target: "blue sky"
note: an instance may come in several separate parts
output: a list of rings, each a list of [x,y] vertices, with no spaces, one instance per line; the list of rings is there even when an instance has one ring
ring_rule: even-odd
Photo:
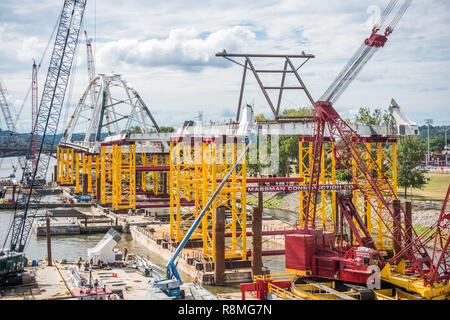
[[[314,1],[304,0],[268,1],[208,1],[88,0],[83,27],[95,41],[96,69],[98,73],[122,73],[143,98],[160,125],[179,126],[184,120],[193,119],[201,110],[206,120],[218,121],[233,118],[236,109],[242,70],[237,66],[213,55],[218,51],[258,53],[298,53],[302,51],[317,56],[301,69],[301,74],[314,99],[318,99],[370,32],[369,23],[376,8],[383,9],[389,1],[333,0]],[[449,102],[450,98],[450,2],[441,0],[413,2],[385,47],[378,51],[359,76],[334,105],[344,118],[351,118],[360,107],[387,108],[391,98],[395,98],[413,120],[420,124],[427,118],[433,118],[436,124],[450,124]],[[32,59],[40,59],[62,6],[63,0],[1,0],[0,5],[0,77],[4,86],[8,89],[10,101],[18,110],[30,84]],[[86,54],[82,35],[75,71],[70,105],[61,120],[67,119],[87,85]],[[243,102],[255,104],[256,112],[269,115],[270,110],[254,80],[249,76],[249,84]],[[287,96],[283,107],[295,107],[308,105],[302,93]],[[22,131],[30,131],[31,108],[27,102],[18,123]],[[39,74],[39,86],[41,91],[47,70],[47,55]]]

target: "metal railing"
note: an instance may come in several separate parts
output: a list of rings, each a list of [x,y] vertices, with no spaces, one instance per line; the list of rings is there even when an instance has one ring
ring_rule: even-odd
[[[270,283],[268,283],[268,292],[271,294],[275,295],[275,296],[284,300],[307,300],[291,292],[280,288]]]

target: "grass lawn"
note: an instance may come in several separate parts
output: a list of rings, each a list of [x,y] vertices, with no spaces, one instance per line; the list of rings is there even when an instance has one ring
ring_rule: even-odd
[[[442,201],[444,200],[448,187],[450,184],[450,174],[428,173],[424,175],[431,180],[421,189],[412,189],[412,200],[421,200]],[[404,190],[401,188],[398,189],[398,194],[400,198],[404,198]],[[409,188],[408,193],[408,200],[411,196],[411,191]]]

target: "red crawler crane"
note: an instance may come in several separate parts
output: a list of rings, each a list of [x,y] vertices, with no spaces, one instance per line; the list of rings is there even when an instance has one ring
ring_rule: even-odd
[[[374,27],[370,36],[352,58],[314,107],[316,111],[316,122],[310,180],[308,186],[304,216],[304,228],[297,234],[286,236],[286,270],[311,278],[323,278],[363,284],[368,284],[373,277],[371,266],[378,265],[381,270],[381,279],[395,285],[420,294],[424,297],[432,299],[443,297],[450,292],[450,254],[449,250],[450,215],[446,209],[450,191],[448,192],[440,217],[436,223],[420,235],[405,225],[412,226],[401,205],[398,209],[408,221],[404,225],[390,206],[393,200],[398,201],[394,191],[387,178],[372,156],[363,140],[339,115],[332,105],[355,78],[377,50],[385,45],[388,38],[413,0],[406,0],[385,30],[384,34],[377,34],[396,5],[399,0],[392,0],[386,8],[378,24]],[[315,224],[321,169],[322,148],[325,140],[325,132],[327,132],[327,141],[339,142],[342,147],[334,149],[337,167],[346,169],[354,176],[353,168],[365,178],[364,183],[357,183],[356,187],[365,196],[370,195],[377,199],[376,203],[369,202],[373,212],[377,213],[384,226],[400,250],[390,259],[381,256],[371,236],[353,203],[351,195],[338,194],[338,204],[342,213],[358,243],[359,247],[353,247],[353,241],[344,246],[341,233],[340,245],[336,246],[334,242],[334,234],[322,232]],[[269,281],[278,286],[276,281],[268,279],[258,283],[241,285],[241,292],[258,290],[260,298],[264,298]],[[392,276],[390,268],[391,264],[396,264],[395,272],[404,273],[402,277]],[[384,217],[379,213],[377,205],[381,205],[387,213]],[[433,243],[432,256],[426,249],[426,245]],[[406,261],[412,266],[406,270]],[[286,287],[284,283],[280,283],[282,288]],[[353,180],[359,182],[356,175]],[[352,167],[352,159],[356,167]],[[410,274],[414,277],[404,276]]]
[[[350,127],[339,115],[333,107],[334,103],[377,50],[385,45],[387,39],[412,1],[405,1],[383,35],[376,34],[394,7],[397,1],[391,1],[381,19],[381,23],[374,27],[372,34],[364,43],[329,88],[315,105],[317,114],[316,131],[314,139],[313,160],[311,178],[309,183],[305,216],[305,228],[307,232],[309,224],[314,229],[320,172],[321,152],[326,129],[332,141],[341,141],[343,147],[335,150],[336,161],[340,167],[348,170],[353,176],[352,163],[353,158],[357,171],[364,176],[366,185],[357,185],[363,195],[373,194],[379,201],[387,212],[387,216],[379,216],[388,233],[393,236],[393,241],[402,249],[386,262],[380,255],[378,264],[381,269],[388,264],[395,264],[405,260],[412,264],[408,271],[418,274],[423,281],[423,286],[430,286],[438,281],[450,279],[448,240],[444,241],[444,232],[449,232],[449,215],[442,214],[438,222],[430,229],[431,233],[419,235],[412,229],[410,234],[399,220],[390,206],[390,200],[398,200],[391,185],[364,143],[360,141],[357,132]],[[346,219],[360,246],[377,249],[374,242],[351,200],[351,196],[345,196],[339,195],[338,200],[341,211]],[[434,239],[434,247],[432,257],[427,251],[425,246]],[[374,212],[378,213],[375,203],[370,203]],[[361,150],[371,156],[367,158],[362,156]],[[405,214],[400,205],[400,210]]]

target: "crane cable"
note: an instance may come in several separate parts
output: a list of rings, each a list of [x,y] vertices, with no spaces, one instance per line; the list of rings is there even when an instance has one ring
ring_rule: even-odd
[[[397,14],[391,22],[389,26],[389,28],[393,31],[399,22],[401,18],[402,18],[406,11],[409,7],[412,2],[412,0],[406,0],[403,4],[399,10]]]
[[[37,66],[38,72],[47,53],[49,47],[53,38],[59,23],[60,17],[59,15],[53,29],[53,30],[45,48],[38,65]],[[17,113],[15,121],[16,125],[19,118],[28,99],[28,98],[31,91],[32,85],[31,83],[24,98],[18,113]],[[33,128],[34,124],[32,124],[32,130],[35,129]]]

